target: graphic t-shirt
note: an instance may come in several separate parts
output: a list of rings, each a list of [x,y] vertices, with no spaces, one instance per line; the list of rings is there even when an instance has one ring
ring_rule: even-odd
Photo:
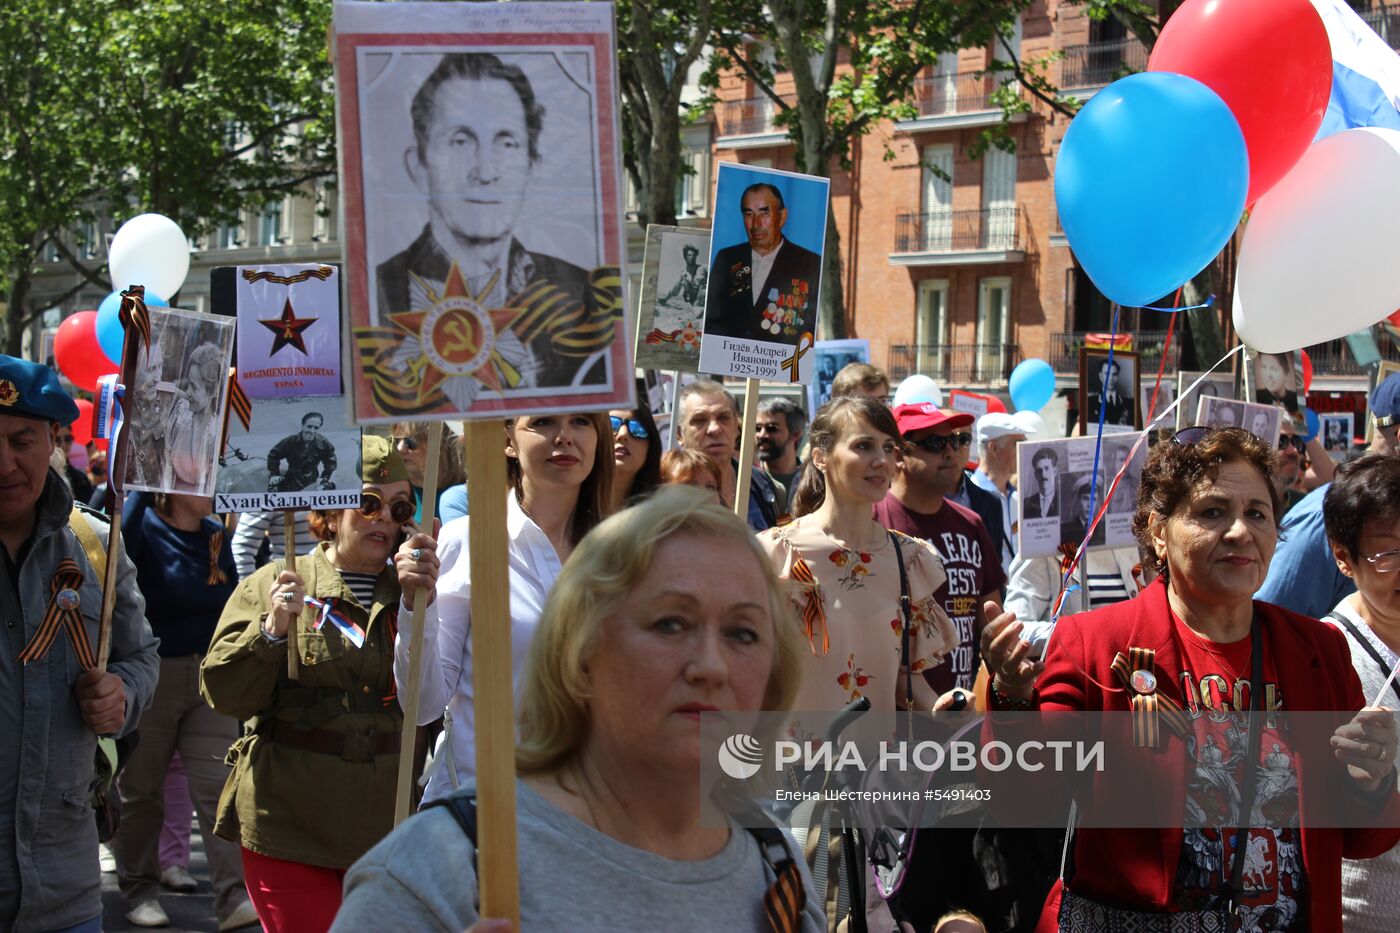
[[[1202,828],[1186,828],[1172,894],[1172,903],[1178,910],[1209,909],[1230,876],[1237,842],[1244,772],[1243,767],[1248,748],[1248,718],[1238,714],[1250,705],[1251,638],[1228,644],[1209,642],[1189,629],[1172,613],[1184,659],[1181,683],[1188,717],[1196,733],[1187,739],[1187,751],[1197,764],[1188,778],[1187,819]],[[1291,747],[1281,719],[1265,718],[1257,768],[1255,799],[1251,810],[1242,877],[1242,918],[1236,915],[1234,929],[1245,933],[1306,929],[1306,883],[1298,824],[1298,781]],[[1267,642],[1264,654],[1265,709],[1271,713],[1284,708]]]
[[[976,627],[976,613],[982,597],[1005,586],[1006,576],[989,534],[979,516],[972,510],[945,499],[938,513],[926,514],[908,510],[892,493],[874,507],[875,520],[885,527],[929,541],[942,559],[948,581],[935,594],[957,631],[958,643],[945,661],[923,672],[928,683],[941,694],[956,687],[971,690],[980,660],[980,633]]]

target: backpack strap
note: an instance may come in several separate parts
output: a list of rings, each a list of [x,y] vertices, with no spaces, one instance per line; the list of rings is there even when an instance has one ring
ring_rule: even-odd
[[[1334,611],[1323,617],[1326,621],[1334,621],[1345,629],[1352,637],[1370,656],[1375,662],[1382,676],[1388,678],[1391,672],[1390,666],[1374,646],[1366,635],[1357,628],[1352,621],[1340,613]],[[1400,700],[1400,685],[1391,680],[1392,693]]]
[[[70,529],[82,547],[99,584],[105,579],[106,561],[106,551],[82,509],[75,504],[70,513],[68,524]]]
[[[900,582],[900,603],[903,622],[902,633],[901,661],[906,674],[906,703],[911,710],[913,703],[911,645],[912,618],[909,582],[898,534],[892,530],[886,530],[894,547]]]

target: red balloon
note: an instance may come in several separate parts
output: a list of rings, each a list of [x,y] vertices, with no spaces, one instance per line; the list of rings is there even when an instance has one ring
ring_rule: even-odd
[[[1303,391],[1305,395],[1310,391],[1313,380],[1313,364],[1306,350],[1301,350],[1301,363],[1303,386]]]
[[[1252,204],[1290,170],[1314,139],[1328,105],[1332,80],[1332,56],[1326,28],[1310,0],[1187,0],[1165,24],[1149,58],[1149,71],[1174,72],[1199,80],[1217,93],[1232,110],[1245,137],[1249,159],[1248,204]]]
[[[88,392],[95,392],[97,377],[118,372],[118,366],[110,361],[102,350],[96,334],[96,311],[87,310],[78,312],[64,319],[58,327],[54,341],[54,357],[59,370],[78,388]]]
[[[78,417],[72,425],[73,440],[78,444],[85,446],[91,442],[93,435],[93,422],[94,406],[92,402],[84,399],[77,399],[75,403],[79,412]]]

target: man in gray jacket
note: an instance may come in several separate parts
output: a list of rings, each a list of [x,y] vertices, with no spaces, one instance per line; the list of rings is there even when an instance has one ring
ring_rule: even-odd
[[[97,736],[130,733],[153,694],[158,672],[157,642],[144,618],[144,599],[136,588],[135,567],[120,550],[109,665],[104,673],[94,667],[103,585],[69,524],[74,501],[64,481],[48,465],[60,426],[74,422],[79,411],[47,367],[0,354],[0,618],[6,644],[0,655],[0,929],[20,931],[100,931],[101,906],[96,824],[89,800]],[[108,527],[97,516],[84,512],[74,519],[88,523],[105,549]]]

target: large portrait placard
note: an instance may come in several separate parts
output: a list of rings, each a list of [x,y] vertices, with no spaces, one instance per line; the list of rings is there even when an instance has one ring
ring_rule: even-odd
[[[630,408],[634,394],[622,278],[624,248],[613,7],[605,3],[338,3],[334,6],[335,46],[349,315],[355,347],[352,385],[358,422],[498,417],[512,414]]]
[[[810,385],[816,365],[811,349],[815,344],[830,183],[829,179],[726,162],[719,165],[709,263],[705,320],[699,367],[704,373]]]
[[[139,348],[134,382],[126,389],[126,420],[120,442],[127,448],[125,489],[213,496],[218,468],[218,448],[228,397],[228,377],[234,342],[235,323],[233,318],[171,308],[150,307],[150,344]]]
[[[1100,440],[1097,436],[1021,442],[1017,446],[1019,478],[1019,554],[1026,558],[1060,556],[1062,544],[1077,547],[1084,538],[1094,513],[1100,510],[1115,476],[1131,455],[1131,462],[1108,502],[1108,509],[1090,538],[1089,549],[1135,546],[1132,526],[1140,477],[1146,460],[1146,445],[1131,453],[1141,434],[1104,432],[1096,473],[1095,452]]]

